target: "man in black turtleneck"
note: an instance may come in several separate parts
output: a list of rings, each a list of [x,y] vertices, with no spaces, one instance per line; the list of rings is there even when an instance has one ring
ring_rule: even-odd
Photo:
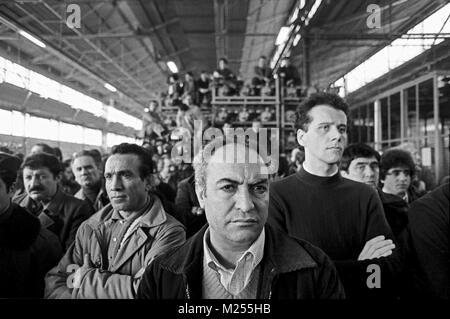
[[[84,150],[74,155],[72,161],[72,169],[77,183],[81,185],[81,189],[73,196],[79,199],[84,200],[90,204],[94,212],[98,211],[108,204],[109,200],[103,188],[103,183],[100,159],[97,159],[90,151]]]
[[[302,169],[295,174],[271,184],[270,195],[269,222],[292,236],[306,240],[319,247],[334,260],[348,297],[376,297],[390,295],[394,277],[401,269],[401,262],[392,239],[392,232],[384,216],[382,204],[375,191],[369,186],[346,179],[340,176],[338,165],[347,141],[348,106],[339,96],[326,93],[318,93],[312,95],[299,106],[296,113],[297,140],[306,153]],[[369,266],[376,263],[375,269]],[[372,288],[380,286],[385,289]]]

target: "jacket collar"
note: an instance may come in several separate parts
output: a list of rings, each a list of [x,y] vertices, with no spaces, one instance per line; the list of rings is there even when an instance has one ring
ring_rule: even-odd
[[[166,222],[167,216],[160,199],[155,196],[151,196],[149,204],[145,207],[139,222],[139,226],[151,228],[152,227],[156,227]],[[114,210],[111,203],[110,203],[102,209],[96,214],[90,218],[90,224],[93,225],[93,223],[105,223],[110,221],[119,219],[123,219],[118,211]]]
[[[62,191],[58,185],[57,191],[49,203],[44,206],[44,209],[48,210],[52,215],[58,215],[60,212],[65,200],[65,195]]]

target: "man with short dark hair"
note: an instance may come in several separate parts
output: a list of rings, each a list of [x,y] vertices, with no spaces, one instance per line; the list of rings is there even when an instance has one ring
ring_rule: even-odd
[[[277,299],[339,299],[344,297],[343,289],[331,260],[319,249],[304,241],[292,238],[266,225],[269,196],[269,169],[265,160],[256,149],[238,142],[218,138],[206,146],[195,161],[196,192],[201,206],[204,210],[208,223],[184,244],[155,260],[147,269],[138,291],[138,297],[146,299]]]
[[[76,181],[82,188],[73,196],[79,199],[84,200],[90,204],[94,212],[98,211],[108,204],[109,200],[103,189],[103,181],[102,177],[101,164],[90,151],[85,150],[74,154],[71,165]]]
[[[383,205],[383,209],[387,220],[397,241],[403,244],[406,239],[404,232],[408,223],[408,207],[407,203],[397,196],[383,192],[379,186],[379,167],[380,157],[379,153],[369,146],[362,143],[350,144],[345,148],[342,159],[340,163],[340,169],[342,176],[348,179],[366,184],[377,190]]]
[[[152,166],[151,153],[138,145],[124,143],[113,147],[105,165],[105,186],[111,203],[92,216],[80,226],[75,241],[57,266],[48,273],[46,279],[46,298],[55,298],[94,299],[101,298],[134,298],[145,267],[157,256],[185,241],[184,227],[165,211],[159,198],[150,195]]]
[[[415,200],[419,197],[412,188],[411,185],[412,178],[415,173],[415,165],[410,152],[399,149],[391,149],[382,154],[380,162],[380,180],[383,185],[382,190],[384,193],[399,196],[408,204]]]
[[[14,156],[0,152],[0,298],[39,298],[43,297],[44,276],[47,271],[56,264],[62,253],[61,248],[55,235],[40,226],[39,220],[23,208],[11,202],[11,197],[14,191],[18,171],[20,167],[20,160]]]
[[[92,208],[85,202],[63,192],[59,184],[61,178],[62,166],[58,159],[54,156],[47,153],[38,153],[29,156],[25,159],[22,165],[24,186],[27,194],[25,197],[15,199],[17,204],[27,209],[39,218],[43,227],[53,232],[59,239],[64,251],[68,248],[73,241],[79,225],[93,213]]]
[[[295,174],[271,184],[271,190],[269,222],[292,236],[307,240],[322,249],[334,260],[346,291],[346,295],[353,298],[376,294],[378,289],[370,290],[367,284],[368,275],[367,266],[371,264],[379,265],[382,273],[381,280],[381,288],[389,288],[395,275],[401,269],[401,262],[396,258],[392,259],[391,254],[396,255],[395,246],[392,240],[392,232],[385,218],[381,201],[373,188],[341,177],[338,166],[347,141],[348,113],[348,105],[337,95],[326,93],[318,93],[312,95],[298,106],[296,116],[297,141],[305,151],[305,159],[301,169]]]

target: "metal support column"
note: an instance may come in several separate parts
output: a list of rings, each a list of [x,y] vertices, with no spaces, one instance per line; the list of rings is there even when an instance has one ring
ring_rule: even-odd
[[[441,165],[442,160],[441,155],[441,151],[442,147],[440,134],[441,135],[439,124],[439,98],[438,83],[438,79],[437,75],[434,75],[433,80],[433,94],[434,120],[435,132],[434,139],[434,143],[435,149],[434,147],[435,169],[435,179],[436,183],[438,183],[440,176],[442,170]]]
[[[380,151],[381,151],[382,130],[381,115],[381,101],[378,99],[374,101],[374,146],[375,150]]]

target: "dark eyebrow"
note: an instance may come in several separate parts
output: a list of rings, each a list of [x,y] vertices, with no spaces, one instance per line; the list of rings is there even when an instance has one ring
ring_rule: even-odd
[[[225,182],[235,184],[242,184],[242,182],[228,178],[223,178],[219,180],[215,183],[217,184]]]
[[[265,184],[268,183],[269,179],[267,178],[262,178],[252,183],[249,183],[249,186],[253,186],[261,184]]]

